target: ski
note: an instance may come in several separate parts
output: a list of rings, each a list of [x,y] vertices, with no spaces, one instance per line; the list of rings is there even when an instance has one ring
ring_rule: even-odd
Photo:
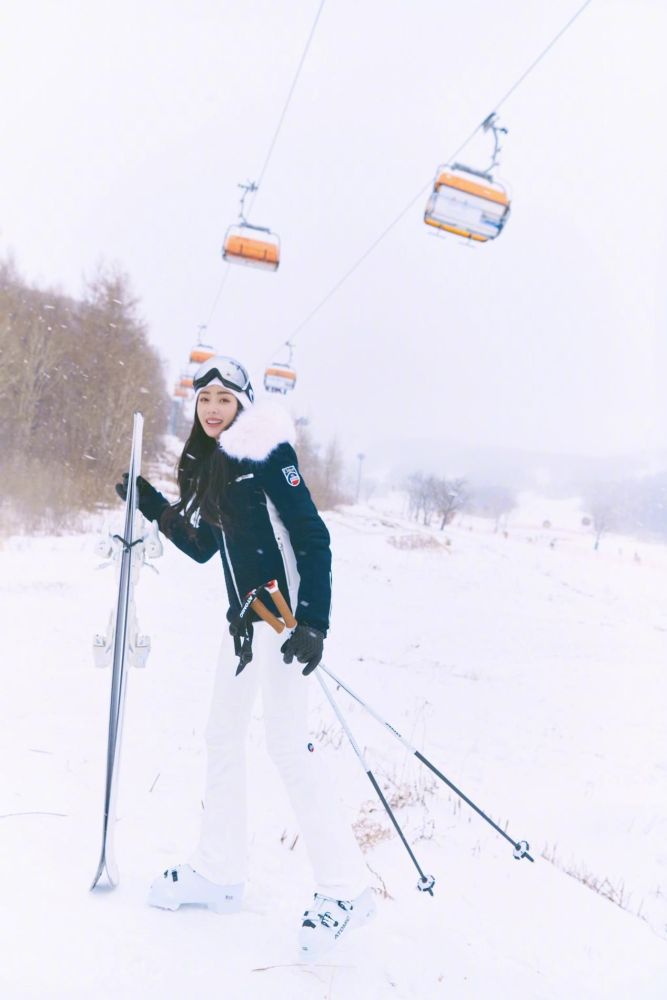
[[[138,633],[134,604],[134,587],[139,569],[145,558],[147,547],[151,555],[159,555],[162,549],[156,533],[147,546],[147,539],[137,536],[135,523],[138,503],[137,480],[140,472],[143,424],[143,415],[135,412],[134,417],[123,535],[108,535],[101,543],[98,550],[118,566],[118,585],[116,602],[111,614],[106,635],[96,635],[92,644],[96,666],[111,664],[111,684],[101,853],[98,866],[90,888],[115,888],[119,879],[114,849],[115,806],[117,790],[127,668],[130,662],[144,666],[150,649],[150,639]]]

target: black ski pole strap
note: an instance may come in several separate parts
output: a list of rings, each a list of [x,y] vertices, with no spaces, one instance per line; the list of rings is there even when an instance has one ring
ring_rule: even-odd
[[[246,621],[245,626],[245,630],[242,634],[236,633],[233,634],[234,647],[235,655],[238,656],[238,663],[235,676],[237,676],[241,673],[248,663],[252,661],[253,655],[252,648],[253,630],[252,623]]]
[[[236,676],[242,672],[245,667],[252,659],[253,624],[247,617],[252,609],[259,617],[268,622],[277,633],[283,632],[284,624],[264,606],[258,596],[266,590],[270,595],[269,585],[274,581],[269,581],[269,584],[264,584],[254,588],[248,592],[238,613],[234,615],[230,623],[230,630],[233,636],[235,654],[239,659],[236,671]]]
[[[246,596],[237,616],[239,621],[243,621],[250,610],[253,603],[259,594],[264,588],[260,586],[252,589]]]

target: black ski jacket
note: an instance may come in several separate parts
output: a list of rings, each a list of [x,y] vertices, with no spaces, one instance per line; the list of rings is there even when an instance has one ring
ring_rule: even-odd
[[[238,612],[246,595],[253,589],[275,579],[299,623],[310,625],[326,634],[329,624],[331,597],[331,562],[330,537],[299,471],[297,457],[293,447],[294,425],[286,408],[272,400],[255,404],[242,411],[229,429],[220,435],[219,446],[229,460],[230,476],[225,501],[230,527],[225,530],[202,520],[194,525],[167,505],[157,520],[161,530],[181,551],[202,564],[219,551],[222,559],[230,607],[228,617]],[[261,600],[274,614],[280,615],[266,593]]]

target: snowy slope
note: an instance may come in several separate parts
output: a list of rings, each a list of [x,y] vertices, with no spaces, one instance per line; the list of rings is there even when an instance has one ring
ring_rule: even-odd
[[[144,570],[137,591],[140,623],[154,641],[148,668],[129,677],[117,844],[122,885],[113,893],[89,894],[99,847],[109,675],[91,667],[90,638],[105,625],[114,588],[111,570],[97,572],[93,536],[8,540],[0,550],[1,626],[5,642],[0,709],[0,941],[0,997],[355,998],[657,998],[667,994],[667,791],[664,730],[667,684],[664,671],[667,613],[663,602],[666,549],[608,537],[597,554],[575,518],[553,509],[546,531],[542,505],[524,508],[512,520],[508,537],[493,534],[489,522],[468,518],[441,533],[416,527],[392,512],[357,507],[328,516],[335,553],[334,626],[326,646],[327,662],[516,839],[528,838],[536,863],[513,861],[511,847],[442,786],[342,692],[337,697],[392,800],[423,868],[438,878],[434,899],[415,892],[416,871],[372,797],[372,790],[311,678],[317,751],[329,755],[349,819],[372,845],[366,856],[379,897],[379,917],[319,967],[300,966],[293,948],[298,919],[311,891],[309,873],[291,813],[263,749],[260,704],[251,729],[252,876],[244,912],[232,918],[193,909],[172,914],[145,907],[146,884],[166,865],[187,857],[196,838],[203,781],[202,735],[225,610],[222,575],[216,560],[200,567],[168,547],[156,574]],[[624,904],[625,910],[564,872],[569,868]]]

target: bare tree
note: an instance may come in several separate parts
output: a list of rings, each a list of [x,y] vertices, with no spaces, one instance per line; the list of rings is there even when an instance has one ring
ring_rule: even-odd
[[[506,528],[509,515],[515,508],[517,503],[514,493],[507,487],[494,485],[474,486],[469,501],[470,509],[479,516],[492,518],[494,523],[494,533],[498,532],[502,526]]]
[[[435,481],[435,511],[441,519],[440,530],[444,529],[465,506],[468,498],[466,480],[459,478],[450,480],[442,478]]]
[[[413,473],[406,482],[406,487],[408,494],[410,516],[417,520],[421,517],[424,526],[430,526],[432,516],[437,506],[437,480],[432,476],[426,476],[421,473]]]
[[[416,520],[421,519],[424,526],[429,526],[434,514],[440,518],[440,531],[444,528],[465,505],[468,498],[467,486],[464,479],[448,479],[444,477],[427,476],[422,473],[412,473],[404,483],[408,496],[408,514]]]
[[[586,502],[586,507],[591,519],[594,538],[594,551],[598,550],[603,537],[607,532],[617,529],[623,523],[626,506],[623,487],[618,484],[599,484],[589,492]]]

